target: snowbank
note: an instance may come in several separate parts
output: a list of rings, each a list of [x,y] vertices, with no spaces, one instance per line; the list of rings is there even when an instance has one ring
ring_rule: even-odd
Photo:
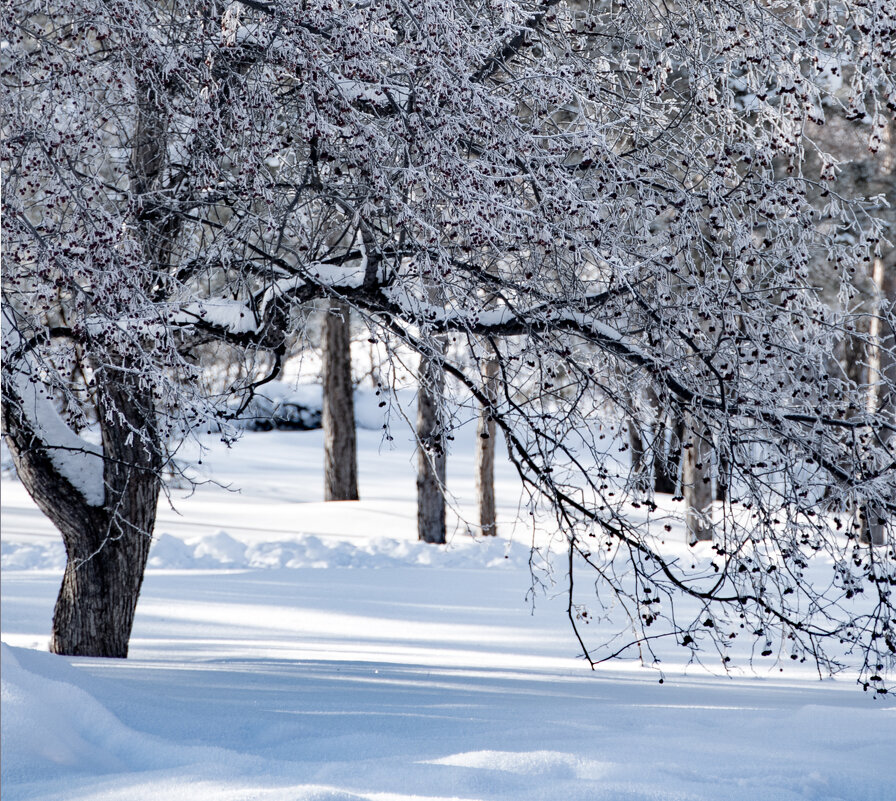
[[[323,569],[337,567],[366,569],[399,567],[484,568],[521,567],[528,563],[530,555],[528,546],[500,539],[458,538],[448,546],[441,547],[419,542],[382,537],[354,542],[326,539],[313,535],[299,535],[292,539],[244,543],[222,530],[213,534],[183,539],[164,532],[156,537],[150,552],[148,569],[166,570],[308,568]],[[5,540],[2,544],[3,569],[11,571],[27,570],[58,571],[65,567],[64,545],[58,541],[29,543]]]
[[[14,648],[2,643],[0,649],[2,664],[2,698],[3,784],[25,782],[35,779],[50,780],[58,776],[77,774],[92,776],[136,770],[146,770],[183,761],[187,758],[200,759],[204,754],[194,754],[128,728],[82,686],[91,682],[89,676],[71,666],[66,659],[28,649]]]

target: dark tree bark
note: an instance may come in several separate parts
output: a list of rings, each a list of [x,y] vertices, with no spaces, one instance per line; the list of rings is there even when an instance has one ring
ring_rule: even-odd
[[[342,301],[331,299],[324,317],[323,334],[323,404],[322,423],[324,435],[324,501],[358,500],[357,458],[351,365],[350,307]]]
[[[492,536],[497,534],[495,489],[494,483],[495,447],[495,422],[489,410],[483,406],[479,411],[476,446],[476,472],[480,530],[483,535]],[[497,400],[497,383],[499,367],[496,357],[492,356],[484,359],[482,372],[484,393],[493,405]]]
[[[442,544],[446,542],[446,511],[443,490],[446,479],[446,460],[442,400],[445,378],[443,367],[437,359],[421,356],[419,371],[418,410],[417,423],[418,457],[417,496],[418,506],[418,539],[429,543]],[[445,347],[444,338],[440,338],[439,344],[443,354]]]
[[[715,499],[720,502],[726,502],[728,498],[728,489],[730,480],[731,468],[730,462],[725,454],[720,451],[718,453],[718,473],[715,492]]]
[[[117,376],[98,374],[101,397],[100,427],[102,434],[105,493],[102,506],[92,506],[55,467],[46,444],[21,412],[21,399],[7,396],[3,411],[4,430],[21,479],[38,506],[61,532],[67,556],[65,573],[55,607],[50,650],[57,654],[125,658],[153,532],[160,482],[161,457],[152,398],[124,372]]]

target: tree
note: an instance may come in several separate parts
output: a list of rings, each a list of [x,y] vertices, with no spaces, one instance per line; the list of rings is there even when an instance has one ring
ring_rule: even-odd
[[[53,405],[51,391],[38,380],[40,366],[29,352],[18,317],[7,305],[3,313],[5,357],[17,363],[3,374],[3,427],[19,474],[38,506],[61,532],[67,555],[67,565],[54,612],[51,651],[112,657],[125,657],[150,543],[160,485],[161,447],[152,393],[128,372],[128,362],[94,363],[92,384],[96,392],[101,447],[84,441],[70,429]]]
[[[417,423],[418,461],[417,484],[417,504],[418,540],[434,544],[447,543],[445,490],[447,461],[446,448],[446,423],[444,416],[445,373],[441,361],[446,353],[444,337],[435,339],[435,352],[431,355],[421,354],[418,372]]]
[[[499,366],[498,361],[489,354],[482,361],[482,392],[488,400],[488,406],[480,406],[477,423],[476,458],[476,480],[479,514],[479,524],[481,535],[494,537],[497,533],[497,517],[494,479],[496,426],[489,409],[496,407],[498,400]]]
[[[637,624],[633,640],[648,660],[653,637],[675,637],[686,647],[711,646],[728,660],[730,636],[756,638],[759,652],[811,659],[835,669],[841,640],[858,655],[863,683],[883,690],[893,658],[894,420],[830,367],[827,355],[849,330],[850,315],[819,291],[809,265],[823,257],[845,294],[868,251],[887,246],[876,203],[834,192],[827,172],[808,167],[809,127],[833,102],[882,124],[886,104],[896,105],[893,68],[896,10],[887,0],[850,0],[780,9],[749,0],[706,8],[705,4],[514,2],[471,6],[457,0],[370,3],[277,2],[129,4],[72,0],[23,4],[3,18],[5,220],[8,252],[3,294],[19,334],[3,342],[11,387],[5,421],[14,452],[57,453],[69,441],[59,428],[35,430],[23,387],[33,381],[64,410],[70,430],[87,424],[92,405],[120,427],[108,433],[142,449],[145,465],[85,446],[80,451],[130,474],[153,473],[169,439],[220,413],[220,400],[198,392],[194,348],[213,340],[244,354],[244,372],[229,390],[245,393],[276,372],[297,303],[328,296],[346,303],[374,330],[424,356],[424,387],[459,387],[490,413],[532,497],[549,502],[569,546],[570,620],[586,609],[576,571],[590,570]],[[633,497],[612,454],[635,376],[664,419],[685,421],[727,471],[729,496],[705,559],[679,560],[664,551],[652,498]],[[879,516],[884,544],[867,548],[836,522],[858,497]],[[485,394],[471,353],[483,337],[494,340],[501,384],[496,399]],[[822,75],[833,62],[852,91],[842,103]],[[130,410],[130,381],[152,399]],[[85,388],[70,378],[75,358],[87,366]],[[127,520],[144,539],[152,521]],[[816,567],[831,573],[821,584],[811,578]]]
[[[689,437],[683,447],[684,453],[682,472],[682,490],[686,506],[686,524],[688,543],[693,545],[701,541],[713,541],[713,514],[712,503],[714,498],[709,467],[712,451],[712,445],[709,431],[691,418],[691,425],[687,426]]]
[[[343,302],[332,300],[324,317],[322,344],[323,368],[323,411],[322,418],[325,454],[324,459],[325,501],[358,500],[357,460],[351,358],[350,307]]]

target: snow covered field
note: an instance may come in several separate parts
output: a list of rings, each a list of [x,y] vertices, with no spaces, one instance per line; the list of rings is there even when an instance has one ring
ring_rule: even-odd
[[[202,458],[204,475],[242,490],[234,494],[206,484],[193,493],[173,491],[177,512],[163,504],[127,662],[54,657],[44,652],[64,557],[56,535],[14,480],[2,481],[2,799],[208,799],[276,801],[433,801],[447,799],[630,801],[703,799],[717,801],[891,801],[896,798],[896,705],[860,692],[849,679],[819,682],[805,673],[717,676],[683,664],[680,654],[664,652],[665,679],[628,661],[592,672],[581,659],[565,618],[561,560],[556,591],[528,598],[530,529],[510,524],[517,511],[519,486],[506,463],[498,467],[502,538],[488,543],[472,539],[458,521],[446,550],[416,543],[413,453],[404,433],[396,429],[394,449],[380,448],[381,432],[360,430],[361,503],[322,504],[320,432],[248,434],[230,453],[218,446]],[[472,433],[449,459],[449,482],[462,513],[473,517]]]

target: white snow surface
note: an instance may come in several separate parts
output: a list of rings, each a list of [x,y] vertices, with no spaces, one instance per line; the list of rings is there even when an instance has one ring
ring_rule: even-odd
[[[557,587],[528,599],[530,528],[514,523],[520,486],[506,463],[498,465],[499,539],[472,538],[461,518],[473,516],[472,431],[462,430],[449,461],[449,487],[457,496],[447,549],[415,542],[414,457],[407,435],[395,426],[393,444],[383,444],[377,431],[359,429],[361,502],[323,504],[320,432],[253,432],[229,450],[211,440],[205,453],[181,453],[209,481],[194,491],[171,489],[174,512],[164,498],[127,660],[56,657],[45,650],[64,560],[58,537],[14,479],[2,479],[2,799],[318,801],[887,801],[896,798],[896,704],[861,693],[850,679],[819,681],[800,671],[715,675],[671,650],[663,653],[665,678],[630,661],[589,670],[566,623],[562,559],[553,566]]]

